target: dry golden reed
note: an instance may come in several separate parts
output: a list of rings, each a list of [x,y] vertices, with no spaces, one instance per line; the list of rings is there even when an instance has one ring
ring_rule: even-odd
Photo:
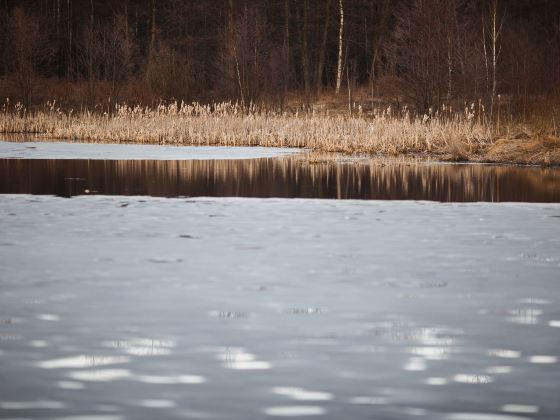
[[[112,113],[62,111],[53,103],[49,103],[41,110],[29,114],[18,104],[13,107],[5,104],[0,115],[0,132],[6,134],[28,134],[45,139],[72,140],[95,142],[171,144],[180,145],[263,146],[307,148],[314,151],[349,153],[382,153],[394,155],[406,153],[474,153],[487,147],[493,140],[492,129],[475,117],[474,112],[467,108],[462,113],[412,116],[407,110],[396,115],[389,109],[376,111],[366,116],[360,110],[353,115],[331,115],[327,113],[301,112],[282,113],[251,107],[247,110],[234,103],[226,102],[210,105],[174,103],[153,108],[136,106],[117,105]]]

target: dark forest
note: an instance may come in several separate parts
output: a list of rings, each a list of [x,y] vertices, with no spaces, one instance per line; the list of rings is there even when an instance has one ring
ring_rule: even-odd
[[[515,111],[522,112],[534,99],[558,95],[560,76],[560,2],[553,0],[226,0],[189,1],[177,0],[41,0],[2,0],[0,19],[0,95],[21,101],[27,106],[54,99],[71,106],[124,101],[152,104],[162,100],[208,101],[231,100],[244,104],[259,103],[281,105],[290,100],[310,103],[327,94],[353,95],[367,103],[379,98],[403,102],[421,110],[453,101],[477,101],[494,102],[498,95],[508,99]]]

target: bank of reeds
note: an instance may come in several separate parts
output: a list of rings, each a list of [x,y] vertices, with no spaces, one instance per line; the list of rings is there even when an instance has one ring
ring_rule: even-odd
[[[483,122],[472,106],[460,112],[441,111],[423,115],[413,115],[405,109],[395,114],[390,108],[373,112],[366,115],[358,108],[353,115],[331,115],[327,112],[322,113],[295,111],[288,113],[259,109],[252,107],[247,110],[234,103],[225,102],[211,105],[173,103],[152,108],[136,106],[117,105],[113,113],[84,111],[63,111],[57,108],[55,103],[48,103],[43,109],[28,113],[19,105],[11,106],[5,104],[0,115],[0,132],[6,134],[27,134],[37,138],[94,142],[171,144],[182,145],[263,146],[306,148],[317,151],[348,153],[381,153],[393,155],[416,153],[447,153],[462,159],[477,153],[491,145],[494,137],[491,127]]]

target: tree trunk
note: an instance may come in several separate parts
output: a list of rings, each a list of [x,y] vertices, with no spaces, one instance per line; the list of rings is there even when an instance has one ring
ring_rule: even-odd
[[[156,34],[156,19],[155,14],[156,6],[156,2],[157,1],[153,0],[151,2],[152,6],[151,15],[151,24],[150,35],[149,56],[150,58],[153,57],[154,52],[155,48]]]
[[[390,10],[391,0],[385,0],[383,4],[383,8],[381,17],[378,21],[377,27],[374,31],[374,38],[372,44],[373,51],[372,58],[370,76],[370,85],[373,92],[373,84],[375,80],[376,76],[376,68],[382,43],[384,39],[385,33],[387,30],[387,24],[389,16]]]
[[[301,52],[302,68],[303,72],[304,86],[306,101],[309,99],[310,81],[309,63],[308,48],[308,41],[307,37],[308,27],[308,0],[304,0],[303,5],[301,33],[302,47]]]
[[[287,93],[290,80],[290,35],[289,23],[290,19],[289,0],[284,0],[284,13],[285,13],[283,49],[282,53],[283,53],[284,68],[283,75],[283,93],[281,103],[281,107],[283,111],[285,97]]]
[[[67,0],[67,34],[68,38],[67,51],[67,80],[70,80],[72,76],[72,32],[71,19],[72,15],[71,10],[71,4],[70,0]]]
[[[503,16],[498,23],[498,0],[493,0],[491,7],[492,31],[491,35],[492,73],[491,113],[491,117],[493,116],[495,99],[497,92],[497,69],[499,57],[501,53],[501,48],[500,41],[503,24]]]
[[[453,60],[452,41],[451,36],[449,33],[447,36],[447,74],[447,99],[448,103],[451,99],[452,95],[453,82],[452,84],[453,66]]]
[[[329,22],[330,18],[331,0],[327,0],[326,5],[326,14],[319,53],[316,75],[316,90],[318,94],[322,87],[323,75],[325,62],[326,48]]]
[[[338,44],[338,58],[336,80],[336,94],[338,94],[340,90],[342,75],[342,65],[343,41],[344,19],[344,13],[343,0],[339,0],[339,6],[340,18]]]
[[[129,42],[129,31],[128,12],[128,0],[124,0],[124,8],[125,28],[125,34],[127,45]],[[92,10],[93,12],[93,8],[92,6]]]
[[[94,4],[93,0],[90,0],[90,19],[89,26],[87,34],[87,48],[88,70],[88,102],[93,106],[94,88],[94,75],[93,54],[94,32]]]
[[[489,82],[490,78],[489,73],[489,65],[488,60],[487,45],[486,34],[486,30],[485,28],[486,24],[483,17],[482,22],[482,34],[483,48],[484,58],[486,77],[486,95],[488,95],[489,91],[489,87],[490,83]]]

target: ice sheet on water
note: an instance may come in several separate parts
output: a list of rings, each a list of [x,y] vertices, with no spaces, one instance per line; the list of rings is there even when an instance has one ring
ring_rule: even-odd
[[[280,156],[300,152],[296,149],[282,148],[252,147],[195,146],[174,146],[88,143],[66,142],[8,142],[0,140],[0,158],[37,159],[85,159],[108,160],[197,160],[220,159],[250,159]]]
[[[236,199],[188,199],[128,198],[122,208],[123,197],[82,197],[70,199],[23,196],[0,196],[0,228],[3,240],[16,245],[0,248],[0,334],[22,336],[22,340],[2,340],[1,357],[10,381],[0,381],[0,394],[4,402],[58,401],[75,410],[58,414],[96,413],[98,401],[110,401],[127,418],[150,418],[156,410],[238,419],[278,416],[322,415],[328,418],[364,418],[405,417],[428,409],[450,419],[473,418],[502,420],[528,414],[536,406],[542,416],[560,411],[556,396],[542,389],[557,386],[560,353],[557,334],[560,293],[557,262],[560,224],[546,215],[560,212],[560,205],[490,204],[442,205],[438,203]],[[153,259],[183,259],[181,264],[153,264]],[[544,256],[539,263],[518,256],[528,254]],[[178,236],[185,233],[198,239],[189,241]],[[89,354],[102,363],[89,365]],[[393,394],[379,392],[384,388],[393,389]],[[374,221],[383,210],[383,222]],[[23,388],[29,395],[17,394]]]

